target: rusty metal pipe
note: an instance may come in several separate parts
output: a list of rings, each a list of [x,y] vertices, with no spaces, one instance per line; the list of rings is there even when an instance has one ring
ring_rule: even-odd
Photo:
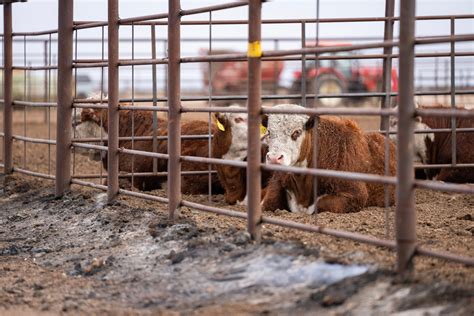
[[[53,65],[51,66],[14,66],[13,69],[16,70],[26,70],[30,71],[45,70],[51,70],[58,69],[58,66]]]
[[[119,11],[118,0],[108,0],[108,153],[107,157],[108,161],[108,168],[107,179],[108,189],[107,193],[109,202],[114,201],[118,193],[119,189],[118,172],[119,174],[119,162],[118,147],[119,143],[118,139],[119,135],[119,111],[118,107],[119,101],[119,70],[118,66],[119,54]]]
[[[454,116],[460,118],[473,118],[474,116],[474,110],[454,109],[447,109],[449,108],[443,109],[430,109],[426,108],[420,109],[421,108],[415,110],[415,112],[417,116],[422,116],[441,117],[445,117]]]
[[[13,167],[13,171],[16,172],[31,176],[36,177],[52,180],[55,180],[56,178],[54,175],[46,174],[38,172],[36,172],[24,169],[23,168]]]
[[[73,51],[73,9],[74,5],[73,0],[66,0],[58,2],[58,79],[57,92],[57,129],[56,133],[57,137],[56,148],[56,171],[55,194],[58,197],[63,195],[66,191],[70,189],[71,177],[71,137],[73,93],[73,71],[72,67]]]
[[[138,176],[143,177],[166,176],[167,176],[168,172],[160,172],[156,171],[158,172],[141,172],[125,173],[121,173],[119,174],[119,178],[129,178],[133,176],[136,177]],[[103,174],[75,174],[74,173],[73,178],[80,179],[105,178]],[[210,171],[182,171],[181,175],[183,176],[208,175]],[[216,174],[216,171],[211,171],[211,173]]]
[[[134,17],[130,18],[120,19],[119,22],[122,25],[129,24],[133,24],[137,22],[141,22],[149,20],[159,19],[163,19],[168,18],[169,14],[167,13],[163,13],[159,14],[150,15]],[[164,22],[165,24],[168,22]]]
[[[15,37],[34,36],[39,36],[53,34],[58,33],[58,29],[54,29],[52,30],[47,30],[35,32],[16,32],[12,34]]]
[[[144,151],[128,149],[123,148],[119,148],[118,150],[120,153],[133,155],[137,155],[147,157],[165,159],[169,159],[170,155],[161,153],[156,153]]]
[[[204,13],[212,11],[216,11],[221,10],[245,6],[249,4],[249,1],[245,0],[217,5],[210,6],[193,9],[186,10],[182,10],[181,13],[182,16],[197,14]]]
[[[94,21],[96,22],[82,23],[80,24],[74,23],[74,29],[76,30],[83,29],[94,28],[106,26],[109,24],[105,21]]]
[[[43,144],[55,145],[56,144],[56,140],[44,139],[28,137],[17,135],[12,135],[12,138],[16,140],[32,143]]]
[[[390,108],[390,97],[392,78],[391,74],[392,72],[392,55],[393,47],[385,47],[383,50],[383,55],[387,56],[383,60],[382,88],[381,92],[386,93],[381,99],[381,108]],[[385,0],[385,15],[387,18],[384,23],[384,41],[393,41],[393,30],[394,20],[393,20],[395,8],[394,0]],[[381,120],[380,130],[388,130],[389,126],[388,118],[384,116]]]
[[[456,108],[456,98],[455,93],[456,89],[455,82],[455,55],[454,57],[455,49],[455,43],[454,41],[450,43],[451,54],[450,59],[451,68],[450,77],[450,87],[451,93],[450,98],[451,108],[455,110]],[[457,159],[456,150],[456,117],[452,115],[451,120],[451,156],[452,160],[451,162],[454,167]],[[450,30],[451,36],[455,36],[455,22],[454,18],[451,18],[450,23]]]
[[[169,134],[168,149],[169,158],[168,163],[168,185],[169,207],[169,215],[170,219],[174,219],[175,211],[179,208],[181,200],[181,176],[180,178],[181,166],[180,156],[181,148],[181,102],[180,79],[180,41],[181,35],[180,31],[181,15],[180,0],[169,0],[168,19],[168,56],[169,60],[168,67],[168,105],[169,109],[168,116],[168,136]]]
[[[14,106],[18,106],[37,107],[57,107],[57,103],[51,102],[40,102],[22,101],[13,101],[12,104]]]
[[[245,54],[232,53],[234,54],[206,55],[207,56],[184,57],[181,59],[182,63],[200,62],[204,62],[208,59],[213,59],[207,61],[222,61],[223,59],[231,61],[248,61]],[[386,55],[388,54],[363,54],[365,55],[331,56],[319,56],[317,60],[343,60],[347,59],[351,60],[366,59],[376,59],[383,58],[398,59],[400,55],[396,54]],[[166,64],[168,59],[164,58],[160,59],[154,58],[149,59],[143,59],[135,60],[123,59],[119,61],[119,66],[138,65]],[[107,67],[107,62],[103,60],[86,59],[88,60],[74,60],[74,67],[78,68]],[[263,57],[261,61],[301,61],[304,54],[300,56],[293,56],[267,57]],[[439,52],[437,53],[419,53],[415,55],[418,58],[447,57],[451,56],[451,52]],[[455,52],[455,56],[460,57],[473,56],[474,52]],[[305,56],[306,60],[315,60],[316,56]],[[21,69],[25,67],[17,67]]]
[[[182,202],[182,206],[190,207],[195,209],[216,214],[245,219],[247,218],[246,213],[230,210],[214,207],[197,203],[183,200]]]
[[[253,240],[260,241],[261,237],[261,170],[260,166],[261,158],[261,145],[260,136],[261,114],[261,58],[262,54],[261,45],[261,14],[262,4],[261,0],[250,1],[248,14],[249,20],[249,28],[248,50],[247,54],[248,60],[248,102],[247,106],[248,114],[248,134],[247,167],[247,228]]]
[[[102,142],[106,139],[97,137],[93,137],[89,138],[75,138],[71,141],[80,143],[85,142]],[[181,139],[185,140],[188,139],[208,139],[210,135],[206,134],[203,134],[199,135],[181,135]],[[155,138],[152,136],[135,136],[134,139],[136,141],[145,141],[152,140]],[[131,140],[133,138],[130,136],[126,137],[119,137],[119,141],[127,140]],[[168,136],[157,136],[156,139],[159,140],[168,140]],[[424,130],[423,130],[423,132],[430,133]],[[213,137],[213,135],[211,135],[211,140]],[[1,132],[0,136],[2,136]]]
[[[381,239],[350,232],[337,230],[323,227],[304,224],[275,218],[266,216],[262,216],[262,223],[271,224],[276,225],[282,227],[292,228],[308,232],[313,232],[351,240],[384,247],[391,249],[395,249],[396,245],[394,241],[386,240]]]
[[[89,182],[80,180],[78,179],[73,178],[72,180],[71,178],[71,183],[83,186],[91,187],[92,188],[101,190],[106,191],[107,191],[107,186],[99,184]]]
[[[143,193],[132,191],[121,189],[119,191],[120,194],[145,199],[162,203],[169,203],[169,199],[161,197],[151,195]]]
[[[79,143],[73,142],[72,145],[74,147],[87,149],[91,149],[101,151],[109,151],[109,149],[107,146],[99,145],[87,144],[83,143]]]
[[[376,22],[383,22],[390,19],[396,21],[400,21],[399,17],[388,18],[386,17],[359,17],[357,18],[330,18],[308,19],[268,19],[262,20],[262,24],[300,24],[304,21],[306,24],[315,23],[343,23]],[[452,18],[459,19],[474,19],[474,14],[459,14],[457,15],[435,15],[417,16],[415,20],[447,20]],[[217,20],[213,21],[213,24],[226,25],[233,24],[231,25],[248,24],[248,20],[222,19],[224,20]],[[183,21],[181,25],[207,25],[208,21],[198,20],[193,20],[189,21]],[[148,22],[137,22],[136,25],[166,25],[166,21],[150,21]]]
[[[401,278],[409,278],[413,272],[413,257],[415,253],[416,245],[416,215],[414,205],[414,173],[413,165],[414,149],[412,145],[414,140],[414,133],[413,135],[415,114],[414,99],[414,59],[415,41],[414,37],[415,31],[415,1],[407,0],[401,0],[400,5],[400,42],[399,81],[400,83],[398,117],[397,172],[397,191],[396,220],[397,264],[397,270]]]
[[[3,83],[4,99],[3,122],[4,135],[3,146],[4,154],[3,158],[4,166],[4,173],[8,174],[12,173],[13,169],[12,146],[13,138],[12,140],[13,126],[12,120],[13,110],[12,106],[13,98],[13,80],[12,57],[13,52],[12,45],[12,3],[7,3],[3,5],[4,29],[3,47],[4,55],[4,78]]]
[[[320,94],[315,97],[319,98],[334,98],[365,97],[381,97],[387,94],[386,93],[378,92],[372,93],[353,93],[331,94]],[[301,99],[301,94],[283,94],[281,95],[262,95],[260,99],[264,100],[296,99]],[[413,93],[417,96],[421,96],[426,95],[430,96],[437,95],[451,95],[449,90],[444,91],[420,91]],[[249,98],[244,95],[231,95],[227,96],[213,96],[213,100],[246,100]],[[181,101],[207,101],[210,99],[206,96],[187,96],[181,98]],[[100,99],[75,99],[76,104],[93,103],[100,103]],[[465,95],[474,94],[474,90],[466,89],[468,90],[460,90],[456,91],[456,95]],[[133,102],[139,103],[148,102],[152,102],[153,98],[136,98]],[[192,107],[184,107],[182,108],[189,112],[193,111],[196,112],[207,110],[192,110]],[[157,102],[166,102],[169,100],[165,97],[157,98]],[[122,102],[131,102],[131,98],[124,98],[119,100]],[[305,98],[314,98],[316,94],[307,94]],[[389,96],[398,96],[397,92],[391,92]],[[145,108],[148,109],[153,108],[150,106]],[[200,107],[195,109],[201,109]]]
[[[434,190],[448,192],[459,193],[472,194],[474,193],[474,189],[471,185],[463,184],[457,184],[441,182],[437,181],[425,180],[415,180],[414,184],[417,188]]]

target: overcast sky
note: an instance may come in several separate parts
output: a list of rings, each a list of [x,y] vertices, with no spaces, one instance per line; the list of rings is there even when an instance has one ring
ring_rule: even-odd
[[[30,31],[34,29],[49,29],[57,27],[57,0],[30,0],[26,3],[14,4],[14,31]],[[384,16],[384,0],[320,0],[320,17],[351,17]],[[264,3],[263,18],[314,18],[316,14],[316,0],[276,0]],[[417,0],[417,15],[474,14],[474,0]],[[120,17],[126,17],[156,13],[167,12],[167,0],[120,0]],[[74,16],[75,20],[107,20],[107,0],[75,0]],[[247,7],[220,11],[213,14],[213,18],[217,19],[224,18],[233,18],[242,19],[247,17]],[[374,34],[374,27],[364,27],[360,29],[348,29],[340,25],[327,29],[333,33],[346,32],[356,33],[360,36]],[[181,0],[182,8],[186,9],[215,4],[225,3],[230,1],[200,0]],[[468,20],[458,24],[457,28],[460,33],[474,32],[474,20]],[[422,22],[419,26],[419,32],[426,33],[438,31],[437,27],[425,27]],[[281,34],[292,31],[281,28],[277,33],[283,36],[289,34]],[[192,16],[193,19],[201,18],[208,19],[208,13],[198,16]],[[3,30],[3,23],[0,23],[0,30]],[[396,6],[398,12],[399,0]]]

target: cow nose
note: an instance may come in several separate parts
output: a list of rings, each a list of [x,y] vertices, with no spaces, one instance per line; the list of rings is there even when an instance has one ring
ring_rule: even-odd
[[[273,155],[267,152],[267,162],[269,162],[271,164],[281,164],[283,160],[283,155],[277,155],[279,154]]]

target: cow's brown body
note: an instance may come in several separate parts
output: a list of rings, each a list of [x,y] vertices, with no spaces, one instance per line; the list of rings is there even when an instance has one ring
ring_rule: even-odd
[[[384,146],[385,138],[381,135],[373,133],[365,135],[352,120],[343,119],[332,117],[320,117],[318,124],[317,142],[318,146],[317,153],[317,168],[364,173],[384,174]],[[327,211],[339,213],[360,211],[364,206],[384,206],[384,189],[382,184],[368,184],[363,182],[324,177],[319,176],[317,180],[318,195],[317,206],[318,211]],[[270,181],[263,203],[263,210],[288,209],[289,205],[288,194],[292,193],[299,205],[308,208],[314,203],[313,186],[313,176],[307,175],[277,173]],[[313,126],[305,132],[299,156],[298,163],[306,162],[308,167],[312,167],[313,149]],[[390,140],[390,175],[396,175],[395,148]],[[393,188],[391,188],[389,202],[394,204],[394,195]]]
[[[452,138],[451,132],[444,132],[440,133],[434,133],[434,140],[425,137],[427,164],[450,164],[452,161]],[[474,168],[454,168],[426,169],[428,179],[436,178],[437,180],[458,183],[470,183],[474,182]],[[470,132],[456,132],[456,163],[474,163],[474,133]],[[423,117],[422,122],[432,129],[451,128],[451,117]],[[456,118],[456,128],[474,128],[474,118]],[[435,108],[444,108],[440,106]]]
[[[119,137],[128,137],[132,136],[132,130],[134,136],[153,136],[153,119],[152,112],[148,111],[138,111],[122,110],[119,116]],[[153,158],[142,156],[121,154],[119,158],[119,170],[125,172],[153,172]],[[202,194],[208,192],[208,175],[189,175],[182,177],[182,192],[188,194]],[[191,156],[208,157],[208,139],[182,139],[181,154]],[[163,183],[167,180],[167,176],[135,176],[133,180],[133,186],[141,190],[151,190],[161,188]],[[208,123],[201,121],[189,121],[183,123],[181,130],[182,135],[201,135],[208,134]],[[153,152],[153,140],[121,140],[118,147],[143,151]],[[94,110],[84,109],[81,114],[81,121],[92,120],[98,122],[102,121],[105,130],[107,133],[107,112],[104,110]],[[182,171],[204,171],[208,170],[208,165],[203,163],[182,162]],[[167,120],[158,117],[157,126],[157,136],[167,136]],[[213,174],[212,179],[213,192],[218,193],[223,193],[222,187],[219,183],[217,177]],[[158,140],[157,145],[157,153],[167,153],[167,140]],[[157,171],[162,172],[167,170],[168,163],[166,159],[157,159]],[[107,159],[105,155],[102,163],[107,170]],[[215,128],[212,124],[210,132],[215,132]]]

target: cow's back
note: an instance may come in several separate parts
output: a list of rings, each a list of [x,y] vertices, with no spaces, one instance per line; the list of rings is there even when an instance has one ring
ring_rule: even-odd
[[[434,133],[434,141],[427,139],[426,142],[427,156],[428,164],[450,164],[452,161],[452,136],[451,132],[443,132],[439,133]],[[435,178],[441,181],[460,183],[474,182],[474,168],[454,168],[432,169],[427,170],[429,178]],[[456,132],[456,163],[474,163],[474,132]],[[432,129],[451,128],[451,118],[447,117],[424,117],[422,121]],[[474,118],[456,118],[456,128],[474,128]],[[436,108],[446,108],[437,106]]]

